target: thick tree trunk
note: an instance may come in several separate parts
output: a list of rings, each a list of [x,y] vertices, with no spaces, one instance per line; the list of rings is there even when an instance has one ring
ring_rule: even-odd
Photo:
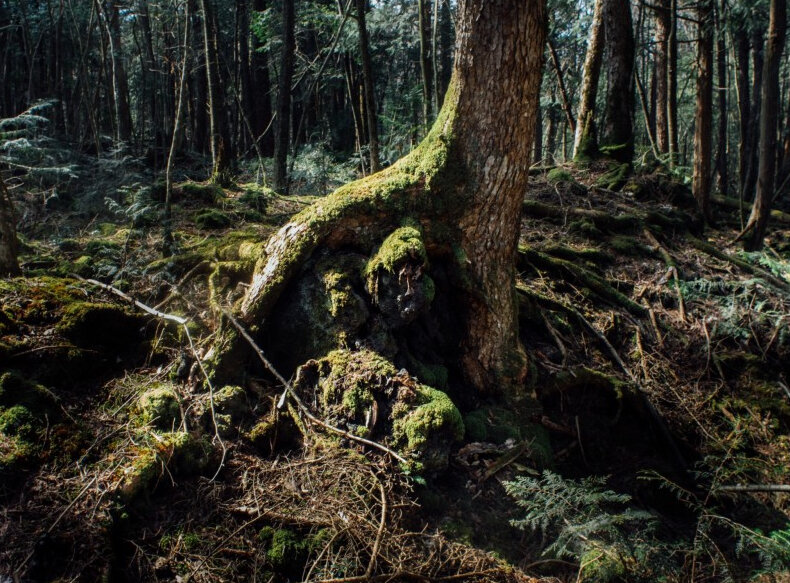
[[[763,29],[755,28],[751,33],[752,77],[750,123],[747,136],[746,160],[747,160],[743,194],[743,199],[753,200],[756,188],[759,158],[758,159],[760,138],[762,96],[764,65],[764,47],[765,41]]]
[[[441,72],[439,76],[439,83],[437,88],[439,99],[436,105],[438,110],[442,107],[445,94],[449,86],[453,65],[453,20],[448,1],[441,0],[439,34]]]
[[[462,331],[463,341],[455,349],[455,365],[469,386],[484,392],[507,392],[516,399],[526,371],[526,358],[519,344],[515,290],[515,260],[522,200],[528,185],[528,170],[542,70],[546,15],[543,0],[467,0],[459,6],[458,46],[453,78],[442,109],[429,135],[412,153],[384,171],[343,187],[293,218],[267,244],[239,313],[248,324],[257,325],[267,318],[293,277],[318,247],[327,251],[345,246],[372,251],[407,220],[424,237],[424,250],[431,263],[448,265],[454,284],[436,289],[454,309],[452,320]],[[404,271],[394,276],[407,294]]]
[[[370,157],[370,167],[372,173],[379,171],[380,167],[378,128],[373,73],[366,20],[366,10],[367,0],[356,0],[358,30],[359,28],[359,39],[362,64],[365,119],[367,129],[368,145]]]
[[[713,114],[712,110],[713,90],[713,11],[712,0],[701,0],[697,8],[698,30],[697,55],[697,85],[692,190],[699,209],[706,223],[710,221],[710,190],[712,147],[712,128]]]
[[[655,118],[656,145],[660,154],[668,154],[670,149],[668,114],[668,48],[671,31],[671,0],[659,0],[656,5],[656,25],[655,40],[656,44],[655,65],[656,70],[655,77],[655,93],[656,97]]]
[[[273,180],[275,189],[281,192],[287,192],[288,185],[287,168],[287,158],[290,145],[291,110],[291,86],[294,69],[295,49],[295,11],[294,0],[283,0],[283,44],[280,65],[280,72],[276,112],[277,117],[274,150],[274,171]]]
[[[603,22],[604,0],[595,0],[594,10],[587,50],[584,64],[580,100],[577,116],[573,148],[573,159],[594,157],[598,151],[597,130],[595,120],[595,105],[605,45],[605,30]]]
[[[745,228],[746,237],[744,244],[747,251],[760,250],[762,246],[769,219],[774,189],[779,101],[779,78],[781,59],[785,41],[787,19],[786,0],[771,0],[769,29],[762,78],[763,82],[760,127],[759,156],[759,168],[757,178],[757,189],[750,217]]]
[[[607,148],[607,153],[620,162],[628,163],[632,162],[634,151],[633,126],[634,106],[634,57],[635,51],[630,4],[630,0],[604,0],[604,25],[606,30],[607,48],[607,69],[608,91],[605,106],[602,145]]]

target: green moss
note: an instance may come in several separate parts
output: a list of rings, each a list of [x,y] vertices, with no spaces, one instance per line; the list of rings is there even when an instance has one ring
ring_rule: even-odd
[[[235,434],[238,426],[249,411],[249,407],[247,403],[246,393],[241,387],[235,386],[225,386],[214,393],[214,420],[212,420],[210,410],[207,406],[204,416],[206,425],[211,429],[211,425],[215,419],[217,424],[217,429],[221,436],[231,436]]]
[[[83,255],[72,262],[71,270],[78,275],[88,278],[92,277],[94,273],[93,262],[93,258],[87,255]]]
[[[198,228],[207,230],[228,228],[232,223],[231,218],[224,212],[214,209],[207,209],[197,213],[194,218],[194,222]]]
[[[202,183],[188,182],[178,186],[185,200],[192,202],[198,202],[202,203],[213,204],[224,198],[224,192],[220,185],[212,183]]]
[[[131,462],[120,471],[121,477],[117,492],[122,499],[128,502],[153,491],[162,477],[167,474],[174,476],[187,476],[202,472],[209,464],[212,447],[207,441],[197,439],[185,432],[175,432],[159,435],[151,439],[151,445],[138,449]]]
[[[427,262],[427,255],[421,231],[416,226],[405,226],[396,230],[386,238],[379,248],[366,265],[365,272],[368,278],[375,276],[379,270],[394,273],[397,267],[410,260],[422,263]]]
[[[547,181],[552,184],[555,184],[563,182],[573,182],[574,178],[569,171],[561,167],[557,167],[550,170],[547,174]]]
[[[17,436],[23,439],[28,440],[33,439],[39,426],[38,420],[33,416],[27,408],[21,405],[16,405],[0,413],[0,432],[12,437]]]
[[[602,231],[596,226],[592,220],[588,219],[578,219],[569,223],[568,228],[569,232],[580,234],[591,240],[599,240],[603,235]]]
[[[0,408],[21,405],[38,417],[42,418],[46,415],[54,412],[56,405],[56,400],[54,395],[42,385],[37,384],[15,372],[5,372],[0,377]]]
[[[179,426],[181,422],[181,413],[178,396],[170,385],[161,385],[146,391],[140,398],[137,405],[138,418],[141,423],[165,430],[174,428]]]
[[[653,255],[653,251],[636,238],[623,235],[618,235],[610,238],[609,242],[612,250],[619,254],[634,257],[648,257]]]
[[[395,419],[393,425],[393,437],[400,442],[405,440],[406,450],[419,451],[426,446],[430,438],[440,435],[453,441],[460,441],[464,435],[464,424],[460,413],[452,401],[445,393],[424,385],[419,385],[417,391],[419,405],[414,409]]]
[[[614,547],[604,547],[596,545],[584,552],[580,558],[580,563],[582,567],[578,581],[602,583],[610,583],[627,581],[629,573],[624,559],[619,550]]]
[[[631,172],[631,165],[628,163],[613,163],[611,168],[599,177],[596,181],[596,186],[609,190],[618,190],[624,186]]]
[[[243,184],[244,192],[238,199],[240,203],[259,213],[265,213],[270,199],[275,195],[271,189],[253,184]]]
[[[57,327],[58,332],[78,345],[105,350],[119,349],[140,339],[140,328],[144,320],[140,315],[131,312],[119,305],[106,303],[76,302],[67,307]]]

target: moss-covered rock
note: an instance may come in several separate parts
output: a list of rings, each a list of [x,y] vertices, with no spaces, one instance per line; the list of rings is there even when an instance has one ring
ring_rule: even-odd
[[[143,317],[117,304],[85,302],[75,302],[67,307],[57,327],[58,332],[79,346],[93,348],[104,352],[122,349],[142,340],[141,329],[145,321]]]
[[[309,400],[319,399],[327,420],[360,435],[387,439],[405,455],[413,457],[425,470],[436,471],[446,466],[451,445],[463,438],[464,426],[460,413],[447,394],[418,382],[404,370],[398,371],[389,360],[374,352],[367,350],[353,351],[337,350],[318,361],[311,361],[300,367],[295,386]]]
[[[175,476],[187,476],[200,473],[208,467],[213,449],[207,441],[195,437],[185,432],[173,432],[149,437],[150,445],[142,447],[137,450],[130,463],[120,470],[117,493],[123,501],[129,502],[141,496],[149,494],[155,490],[161,478],[168,474]]]
[[[207,209],[197,213],[194,218],[195,224],[198,228],[208,230],[228,228],[232,223],[230,216],[223,212],[215,209]]]
[[[180,193],[184,202],[189,203],[213,204],[224,198],[224,192],[220,185],[212,183],[206,183],[186,182],[177,187],[176,191]]]
[[[571,182],[575,180],[572,175],[567,169],[560,167],[551,169],[546,176],[547,181],[551,184],[557,184],[563,182]]]
[[[179,426],[181,422],[181,410],[178,396],[171,385],[160,385],[146,391],[139,399],[136,407],[137,417],[140,423],[164,430],[171,430]]]
[[[216,421],[218,433],[222,436],[231,436],[235,434],[240,423],[249,412],[249,408],[245,391],[240,386],[225,386],[213,394],[214,407],[214,414],[212,418],[209,399],[207,394],[204,405],[203,424],[209,430],[213,430],[212,424]]]

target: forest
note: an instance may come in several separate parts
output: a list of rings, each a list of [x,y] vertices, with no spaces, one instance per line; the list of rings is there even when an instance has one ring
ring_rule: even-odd
[[[649,583],[790,581],[790,54],[786,0],[0,0],[0,582],[357,582]]]

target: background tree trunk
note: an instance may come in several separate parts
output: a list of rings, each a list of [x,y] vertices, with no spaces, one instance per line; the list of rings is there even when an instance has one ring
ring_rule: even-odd
[[[634,151],[633,122],[634,110],[634,56],[635,52],[630,0],[604,0],[604,25],[606,30],[608,91],[605,105],[602,144],[610,149],[606,152],[620,162],[628,163],[632,162]]]
[[[597,156],[598,142],[595,119],[595,106],[605,45],[605,30],[603,22],[604,0],[595,0],[594,10],[583,71],[580,102],[578,107],[576,128],[573,147],[573,158]]]
[[[677,95],[678,91],[677,78],[678,45],[677,34],[677,0],[670,0],[670,34],[667,46],[667,119],[669,138],[669,153],[670,169],[678,163],[679,157],[679,136]]]
[[[697,65],[698,74],[697,83],[692,190],[700,211],[706,223],[710,222],[710,189],[712,148],[713,52],[713,11],[712,0],[701,0],[698,6],[697,13],[698,24]]]
[[[0,277],[16,276],[21,274],[21,270],[18,262],[18,241],[16,231],[16,220],[13,207],[13,203],[3,180],[0,177]]]
[[[430,0],[418,0],[420,60],[420,65],[422,81],[423,97],[423,123],[426,128],[430,126],[433,108],[432,107],[434,73],[431,58],[432,51],[431,48],[432,45],[429,39],[431,18],[430,17]]]
[[[727,87],[727,65],[725,37],[726,21],[725,13],[726,7],[726,2],[722,0],[719,9],[719,14],[717,30],[717,81],[718,109],[719,113],[718,124],[716,167],[718,179],[718,193],[727,197],[729,176],[728,169],[728,130]]]
[[[655,10],[656,18],[655,47],[655,119],[656,145],[660,154],[668,154],[670,150],[668,115],[668,48],[672,25],[671,20],[671,0],[658,0]]]
[[[762,248],[769,218],[774,190],[774,184],[777,142],[777,132],[780,90],[779,85],[779,78],[781,59],[785,41],[787,20],[786,0],[771,0],[769,30],[762,78],[763,84],[760,126],[759,163],[756,194],[750,217],[745,230],[748,234],[744,246],[747,251],[758,250]]]
[[[291,87],[294,69],[295,47],[295,13],[294,0],[283,0],[283,44],[280,65],[280,73],[276,111],[276,132],[274,148],[274,166],[273,181],[275,190],[285,193],[288,189],[287,164],[287,158],[290,145],[291,105]]]
[[[375,92],[366,20],[366,10],[367,0],[356,0],[358,26],[361,58],[362,62],[364,104],[370,159],[370,166],[372,174],[380,170],[378,127],[376,108]]]

